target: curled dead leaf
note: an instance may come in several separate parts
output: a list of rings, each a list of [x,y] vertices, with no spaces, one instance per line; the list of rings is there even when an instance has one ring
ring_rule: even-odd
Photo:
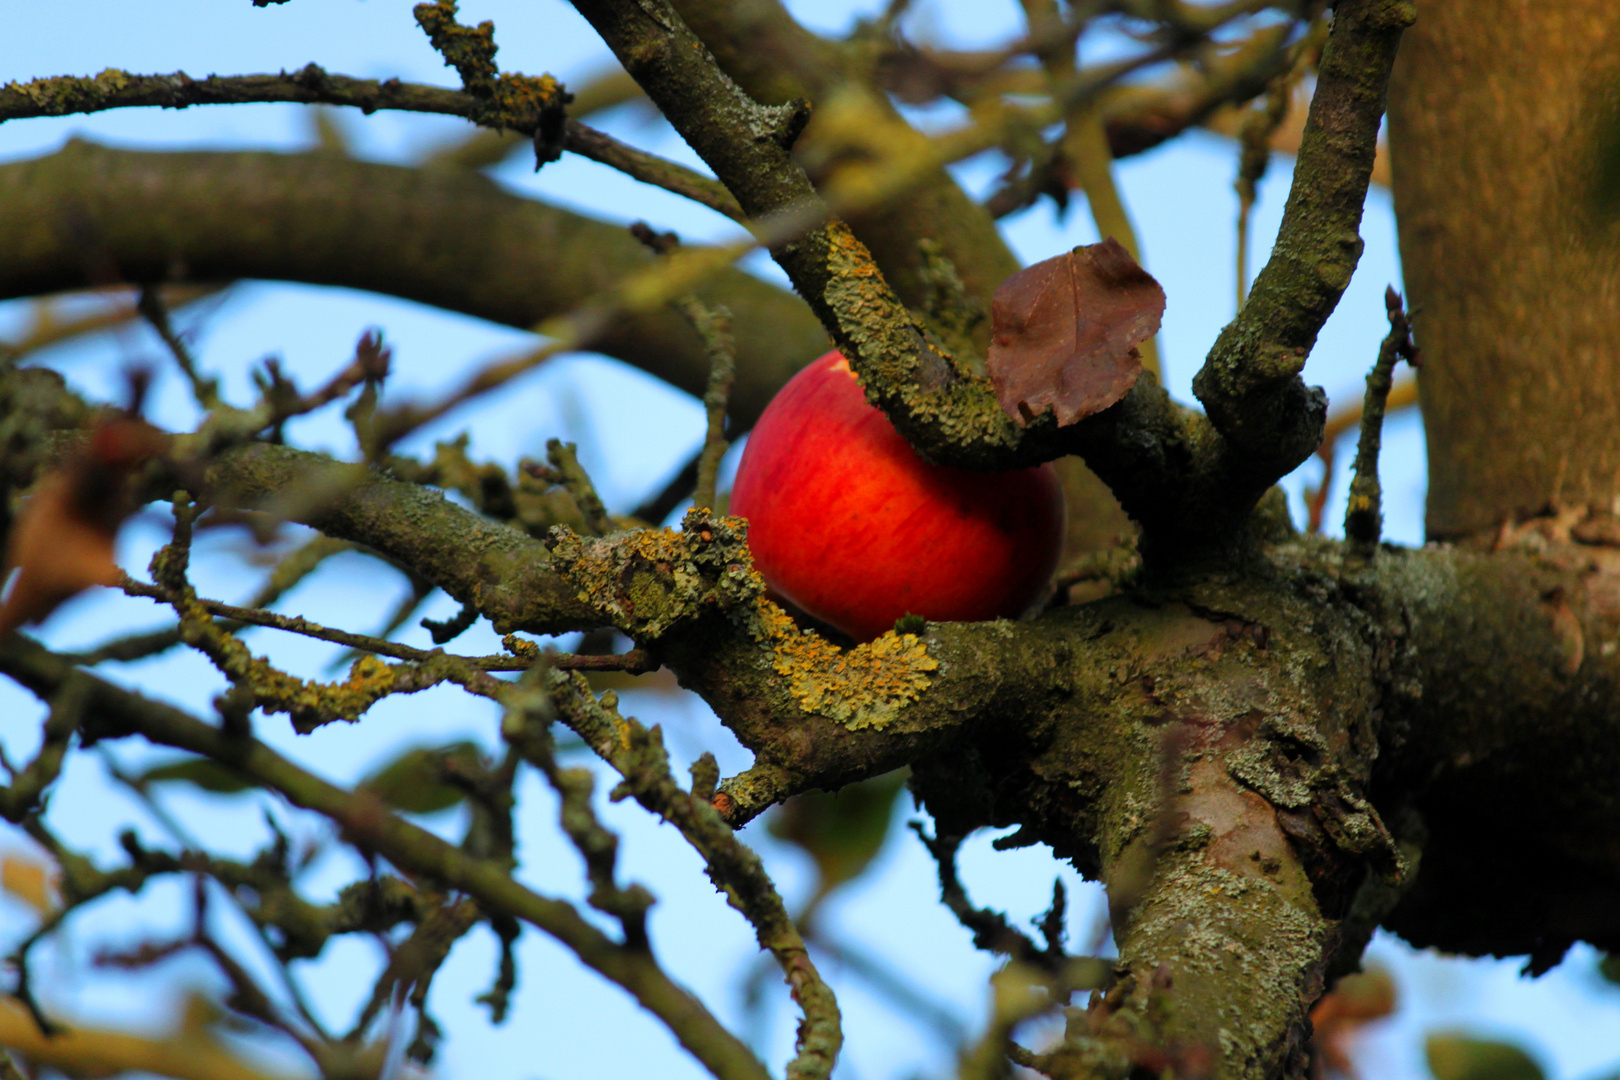
[[[992,303],[992,339],[987,364],[1001,406],[1022,425],[1051,409],[1062,427],[1111,407],[1130,390],[1142,370],[1136,346],[1157,333],[1166,303],[1163,289],[1118,242],[1111,238],[1032,265],[1007,279],[997,290]]]
[[[42,917],[48,916],[56,908],[54,867],[38,859],[14,853],[9,853],[0,858],[0,891],[23,902]]]
[[[164,448],[167,437],[150,425],[125,415],[101,421],[91,432],[83,449],[58,469],[40,479],[9,533],[0,581],[11,578],[11,588],[0,603],[0,634],[44,619],[63,602],[92,585],[114,585],[120,580],[114,550],[118,529],[134,507],[129,486],[134,471]]]

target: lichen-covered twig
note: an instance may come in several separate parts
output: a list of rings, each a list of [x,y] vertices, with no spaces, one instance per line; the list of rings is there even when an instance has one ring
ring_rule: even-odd
[[[589,476],[579,463],[576,445],[553,438],[547,441],[547,457],[553,474],[551,478],[569,493],[583,516],[585,525],[591,535],[602,536],[613,530],[614,526]]]
[[[1278,239],[1241,312],[1221,333],[1194,381],[1194,391],[1248,473],[1269,483],[1301,463],[1319,444],[1326,403],[1320,391],[1307,388],[1299,375],[1317,335],[1350,280],[1362,249],[1358,228],[1373,164],[1389,75],[1402,31],[1416,17],[1410,0],[1347,0],[1336,5]]]
[[[1388,286],[1385,298],[1390,330],[1381,344],[1377,359],[1366,379],[1366,390],[1360,423],[1360,432],[1344,525],[1345,536],[1353,552],[1365,557],[1376,551],[1382,528],[1381,491],[1378,476],[1378,461],[1385,410],[1393,382],[1393,370],[1400,358],[1414,363],[1418,352],[1412,340],[1409,320],[1400,294]]]
[[[804,1015],[795,1056],[785,1072],[789,1080],[826,1080],[843,1044],[839,1013],[833,994],[816,970],[798,930],[758,856],[738,838],[709,801],[717,769],[709,757],[693,767],[694,791],[685,791],[673,781],[659,728],[649,729],[619,714],[611,690],[599,701],[581,677],[557,674],[549,678],[549,706],[624,778],[614,797],[633,796],[642,806],[675,826],[704,858],[711,880],[752,924],[760,944],[775,957]],[[508,734],[543,771],[547,768],[543,733],[544,717],[518,717]],[[593,884],[602,887],[593,871]]]
[[[51,694],[67,683],[80,682],[93,706],[100,738],[139,734],[152,743],[179,748],[226,764],[258,785],[280,792],[291,802],[334,820],[356,844],[376,852],[397,866],[468,894],[486,910],[518,917],[556,938],[586,965],[626,990],[668,1027],[679,1042],[719,1080],[767,1080],[768,1073],[749,1050],[690,995],[670,979],[647,952],[617,944],[581,917],[569,903],[533,892],[513,879],[506,864],[476,857],[385,810],[374,797],[337,788],[292,763],[252,737],[227,733],[171,706],[146,699],[76,669],[31,641],[14,635],[0,646],[0,668],[36,693]]]
[[[284,102],[354,107],[366,113],[380,110],[407,111],[464,117],[491,129],[534,136],[545,108],[560,100],[560,85],[530,79],[536,88],[531,102],[516,98],[493,112],[475,93],[424,84],[359,79],[328,73],[313,64],[291,73],[217,76],[195,81],[181,71],[166,75],[142,75],[109,69],[94,77],[60,76],[0,86],[0,120],[66,115],[130,107],[186,108],[194,105]],[[631,146],[571,118],[562,125],[562,148],[616,169],[640,181],[662,187],[739,221],[743,215],[734,198],[719,182],[685,166]]]
[[[329,556],[353,549],[351,544],[317,534],[282,558],[263,585],[242,607],[249,609],[266,609],[316,569]],[[165,628],[121,636],[80,652],[68,654],[76,663],[92,666],[108,660],[128,662],[158,654],[181,643],[181,636],[177,628]],[[230,632],[240,630],[242,625],[228,624]]]
[[[626,947],[649,950],[646,922],[647,912],[654,902],[652,894],[640,884],[620,885],[617,880],[618,837],[600,823],[592,805],[595,778],[588,769],[559,767],[554,756],[550,724],[556,713],[549,669],[543,664],[535,666],[513,691],[505,695],[506,715],[501,728],[504,736],[516,752],[543,775],[559,798],[559,825],[583,858],[591,887],[587,900],[591,906],[619,920]]]
[[[298,616],[289,616],[254,607],[241,606],[197,597],[195,603],[210,614],[233,621],[220,627],[228,632],[245,625],[264,626],[345,646],[357,651],[415,663],[424,663],[439,659],[447,659],[480,671],[526,671],[533,665],[533,658],[517,655],[462,656],[413,647],[384,638],[327,627]],[[647,670],[646,653],[632,651],[628,653],[596,656],[552,655],[548,662],[563,670]],[[173,595],[167,588],[127,578],[120,587],[129,594],[169,603]],[[93,663],[102,657],[102,650],[86,654],[73,654],[76,662]]]

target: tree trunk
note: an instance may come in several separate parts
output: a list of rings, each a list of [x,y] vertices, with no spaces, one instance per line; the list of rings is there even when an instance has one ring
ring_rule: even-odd
[[[1620,11],[1611,0],[1422,0],[1418,21],[1404,38],[1389,94],[1389,134],[1401,253],[1424,367],[1420,379],[1429,454],[1428,533],[1434,539],[1456,538],[1554,508],[1585,508],[1615,514],[1620,493],[1620,204],[1614,185],[1620,147]]]

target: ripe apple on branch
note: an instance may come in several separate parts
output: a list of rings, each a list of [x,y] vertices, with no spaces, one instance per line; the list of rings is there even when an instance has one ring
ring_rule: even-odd
[[[872,640],[908,613],[936,621],[975,621],[1021,615],[1041,596],[1061,554],[1065,523],[1062,489],[1051,464],[999,474],[940,466],[920,458],[882,412],[867,401],[845,356],[833,350],[808,366],[783,387],[762,414],[744,450],[732,496],[731,513],[750,519],[749,545],[758,569],[776,594],[858,641]],[[1010,278],[996,294],[990,366],[1006,410],[1021,421],[1052,407],[1067,424],[1116,402],[1134,382],[1142,367],[1134,347],[1156,330],[1163,307],[1163,290],[1111,239],[1038,264]]]

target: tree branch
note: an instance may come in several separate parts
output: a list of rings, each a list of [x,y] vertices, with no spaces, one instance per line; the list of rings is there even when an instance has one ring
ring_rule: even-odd
[[[648,952],[613,942],[585,920],[568,903],[537,894],[515,881],[504,863],[476,858],[389,812],[371,795],[344,791],[307,772],[251,737],[229,734],[168,705],[146,699],[78,670],[24,637],[14,635],[0,647],[0,668],[36,693],[50,695],[71,681],[85,687],[94,706],[99,737],[141,735],[153,743],[175,747],[225,764],[257,784],[283,794],[292,803],[330,818],[360,847],[374,851],[398,866],[469,894],[487,911],[514,915],[551,935],[597,972],[626,990],[666,1025],[685,1049],[721,1080],[767,1080],[768,1073],[743,1043],[723,1028],[693,996],[669,979]]]
[[[1194,390],[1216,427],[1243,458],[1247,470],[1269,483],[1293,469],[1319,446],[1327,401],[1319,389],[1307,389],[1299,375],[1318,333],[1349,282],[1363,247],[1358,230],[1373,165],[1389,77],[1402,31],[1416,18],[1411,0],[1342,0],[1335,8],[1278,238],[1240,313],[1221,333],[1194,381]]]
[[[596,297],[653,257],[621,227],[506,193],[484,177],[448,170],[418,170],[317,155],[253,153],[142,153],[73,142],[55,155],[0,167],[0,299],[93,285],[92,267],[112,266],[125,281],[162,282],[181,264],[194,280],[275,279],[358,288],[396,296],[526,329]],[[790,375],[827,348],[825,332],[799,299],[740,271],[726,270],[695,292],[704,303],[733,311],[739,374],[730,404],[734,421],[746,428]],[[701,398],[711,368],[702,340],[676,311],[663,309],[614,320],[594,346]]]
[[[774,956],[805,1016],[797,1039],[798,1053],[787,1069],[788,1080],[826,1080],[842,1045],[840,1014],[833,993],[819,975],[795,924],[757,854],[738,839],[730,826],[710,802],[719,770],[709,755],[693,766],[693,791],[684,791],[674,782],[659,728],[650,729],[617,713],[616,695],[606,694],[599,701],[582,678],[552,675],[549,702],[564,721],[624,778],[613,796],[631,795],[646,809],[675,826],[704,859],[710,879],[754,928],[760,945]],[[543,710],[532,709],[518,718],[521,726],[514,740],[528,759],[545,769]]]
[[[181,71],[166,75],[142,75],[109,69],[93,77],[59,76],[0,86],[0,121],[95,112],[130,107],[182,109],[199,105],[262,103],[316,104],[357,108],[368,115],[381,109],[463,117],[493,131],[510,131],[533,138],[546,110],[562,108],[563,90],[553,81],[519,109],[490,110],[485,99],[470,92],[392,79],[381,81],[329,74],[313,63],[292,73],[208,77],[196,81]],[[561,148],[624,172],[634,178],[669,190],[735,219],[742,217],[735,200],[720,183],[684,166],[626,144],[578,121],[568,119],[563,126]]]
[[[842,222],[829,218],[813,185],[781,141],[790,112],[756,104],[720,70],[664,0],[575,0],[578,7],[673,124],[757,221],[788,219],[805,223],[794,241],[773,246],[773,254],[858,372],[868,396],[923,455],[946,464],[993,470],[1027,465],[1078,451],[1148,533],[1143,558],[1153,561],[1188,548],[1230,553],[1244,549],[1250,509],[1274,479],[1224,442],[1203,418],[1176,408],[1151,378],[1141,378],[1124,402],[1062,430],[1049,413],[1021,428],[1000,408],[987,377],[969,371],[969,358],[949,355],[891,291],[871,256]],[[1174,50],[1167,46],[1109,69],[1083,73],[1064,92],[1064,105],[1073,104],[1139,62]],[[972,131],[962,138],[974,146],[984,133]]]
[[[1352,741],[1349,795],[1337,788],[1328,755],[1284,728],[1260,733],[1287,760],[1304,760],[1325,785],[1325,811],[1342,816],[1355,808],[1371,747],[1378,745],[1379,790],[1404,793],[1432,831],[1425,863],[1450,869],[1421,879],[1391,920],[1416,938],[1454,949],[1557,952],[1577,938],[1620,948],[1611,896],[1620,891],[1620,862],[1605,838],[1620,833],[1606,778],[1620,772],[1614,702],[1620,691],[1620,611],[1610,595],[1620,564],[1612,518],[1546,523],[1533,551],[1483,554],[1440,548],[1343,561],[1342,546],[1312,539],[1272,547],[1262,572],[1080,607],[1060,608],[1026,624],[932,624],[921,637],[891,635],[847,652],[802,632],[761,596],[762,585],[749,569],[737,520],[690,514],[681,533],[649,529],[590,540],[555,532],[551,548],[414,486],[277,446],[232,449],[208,468],[210,496],[242,505],[317,480],[329,494],[303,521],[390,554],[508,628],[612,625],[629,634],[703,696],[757,758],[756,767],[726,785],[715,803],[735,825],[795,791],[840,785],[908,763],[950,778],[935,817],[942,832],[960,836],[984,824],[1019,824],[1094,875],[1109,848],[1099,823],[1104,778],[1127,773],[1120,733],[1158,728],[1177,693],[1155,689],[1160,681],[1226,679],[1217,663],[1188,669],[1187,656],[1213,658],[1235,649],[1261,662],[1334,673],[1338,734],[1318,726],[1329,747]],[[20,428],[74,421],[59,377],[24,369],[0,379],[0,394],[17,380],[30,384]],[[1504,901],[1474,921],[1455,917],[1453,883],[1503,890]],[[1537,854],[1537,873],[1497,882],[1502,836]],[[1256,738],[1249,707],[1229,700],[1221,719],[1241,742]],[[1299,806],[1297,788],[1265,785],[1253,789],[1287,811]],[[31,470],[10,459],[13,481],[25,484],[53,450],[39,445]],[[1144,670],[1140,649],[1155,641],[1171,651]],[[1326,836],[1355,850],[1363,841],[1336,825]],[[1278,633],[1325,640],[1281,650]],[[1374,703],[1385,718],[1376,742],[1369,721]],[[1227,672],[1233,685],[1250,685],[1255,674]]]
[[[836,43],[808,31],[776,0],[742,0],[736,3],[711,0],[675,0],[673,7],[727,73],[752,98],[767,105],[782,105],[802,98],[823,106],[829,96],[852,80],[862,80],[868,42]],[[923,308],[930,290],[919,240],[932,239],[961,276],[968,295],[987,307],[1000,282],[1021,268],[990,218],[941,167],[915,186],[907,198],[850,223],[906,305]],[[885,116],[900,120],[886,100],[880,103]]]
[[[230,1052],[228,1048],[202,1036],[159,1038],[109,1030],[62,1026],[52,1035],[42,1033],[30,1015],[9,1001],[0,1001],[0,1045],[26,1056],[35,1065],[56,1068],[68,1075],[105,1075],[139,1071],[182,1080],[291,1080],[283,1074],[263,1071]]]

